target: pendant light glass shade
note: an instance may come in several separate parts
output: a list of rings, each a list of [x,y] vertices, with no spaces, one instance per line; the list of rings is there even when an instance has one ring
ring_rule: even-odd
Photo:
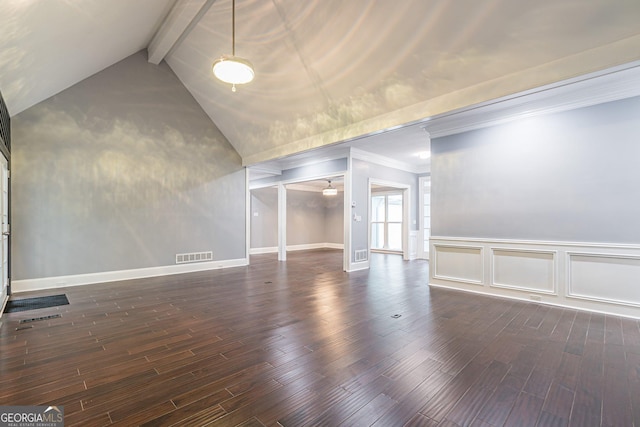
[[[328,180],[328,187],[324,188],[322,192],[324,196],[333,196],[337,195],[338,191],[337,188],[333,187],[332,188],[331,182],[332,181]]]
[[[213,73],[218,79],[226,83],[233,84],[245,84],[251,82],[255,75],[252,65],[248,60],[239,57],[227,55],[224,55],[213,63]]]
[[[235,56],[235,0],[232,0],[232,55],[223,55],[213,63],[212,70],[216,78],[226,83],[232,84],[232,91],[236,91],[235,84],[247,84],[252,81],[255,75],[252,64],[247,60],[243,58]]]

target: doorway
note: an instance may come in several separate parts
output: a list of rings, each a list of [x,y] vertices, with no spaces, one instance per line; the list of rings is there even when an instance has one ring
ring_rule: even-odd
[[[0,300],[1,314],[4,309],[5,304],[9,294],[9,230],[9,184],[8,161],[4,156],[0,156],[0,177],[1,181],[0,185],[1,189],[0,206],[0,216],[2,223],[1,229],[0,260],[0,278],[1,282]]]
[[[396,254],[402,255],[405,260],[410,260],[409,248],[410,238],[409,234],[410,208],[409,185],[370,179],[369,184],[369,251]]]
[[[250,189],[250,233],[250,244],[249,255],[260,255],[277,253],[277,261],[286,261],[290,255],[299,255],[299,252],[317,250],[328,250],[341,251],[342,269],[346,270],[345,258],[347,239],[347,225],[348,217],[346,213],[349,206],[345,207],[345,192],[344,187],[345,177],[342,173],[325,177],[316,177],[306,180],[294,180],[281,182],[276,185],[256,186]],[[266,259],[270,257],[260,257]]]
[[[402,233],[403,219],[403,199],[402,192],[390,190],[392,191],[372,192],[371,203],[372,216],[371,223],[371,251],[378,251],[402,253],[403,245],[403,237]]]

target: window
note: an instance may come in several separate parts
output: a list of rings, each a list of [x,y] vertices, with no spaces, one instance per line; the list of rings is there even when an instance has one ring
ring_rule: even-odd
[[[372,196],[371,204],[372,208],[371,237],[371,249],[376,250],[402,251],[403,244],[402,239],[403,201],[403,197],[401,193],[395,193],[391,194],[377,194]]]

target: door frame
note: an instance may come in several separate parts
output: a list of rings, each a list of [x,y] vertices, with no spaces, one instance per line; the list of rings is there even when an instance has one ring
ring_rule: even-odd
[[[6,304],[11,294],[10,267],[10,250],[11,246],[10,237],[10,162],[3,152],[0,156],[0,219],[2,219],[0,250],[0,285],[2,288],[0,295],[4,296],[0,299],[0,316],[2,316]],[[5,185],[7,194],[6,199],[4,196]],[[6,216],[6,223],[4,220]]]
[[[424,213],[424,199],[426,192],[424,191],[425,185],[427,181],[431,184],[431,176],[424,176],[419,178],[419,228],[418,239],[419,239],[417,251],[417,258],[429,260],[429,250],[424,249],[425,234]],[[432,191],[429,191],[429,198]]]
[[[410,211],[410,194],[411,186],[407,184],[377,179],[375,178],[368,178],[368,241],[367,245],[368,251],[368,259],[370,259],[371,247],[372,209],[372,205],[371,201],[372,197],[372,185],[379,185],[396,189],[401,192],[403,199],[403,211],[402,234],[402,250],[403,260],[410,260],[409,245],[409,233]]]

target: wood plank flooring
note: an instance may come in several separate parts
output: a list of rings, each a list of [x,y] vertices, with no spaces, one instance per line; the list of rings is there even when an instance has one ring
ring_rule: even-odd
[[[66,426],[309,426],[640,426],[640,324],[637,320],[480,296],[428,287],[428,262],[418,260],[406,262],[396,255],[373,254],[371,270],[348,274],[341,272],[342,252],[323,250],[290,253],[287,263],[276,262],[274,255],[253,256],[249,267],[53,290],[35,295],[66,293],[71,305],[4,315],[0,336],[0,405],[64,405]],[[19,320],[61,313],[60,318],[20,324]]]

